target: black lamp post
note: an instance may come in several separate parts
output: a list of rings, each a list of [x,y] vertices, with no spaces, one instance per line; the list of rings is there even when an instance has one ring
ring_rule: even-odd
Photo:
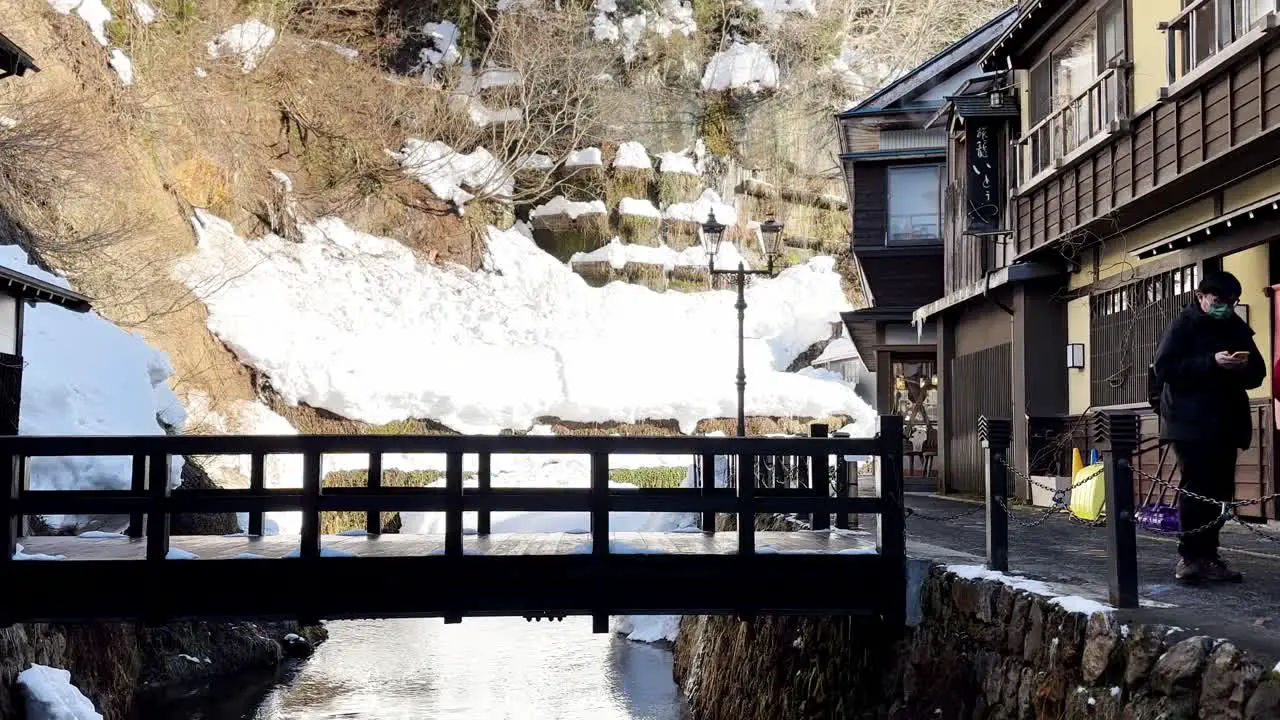
[[[765,270],[746,270],[741,258],[735,270],[723,270],[716,268],[715,258],[726,227],[716,221],[713,209],[703,225],[703,235],[707,248],[709,273],[713,276],[720,274],[735,276],[737,292],[738,338],[737,399],[737,437],[745,437],[745,393],[746,381],[744,352],[745,280],[747,275],[762,275],[772,277],[774,273],[774,260],[779,255],[783,226],[771,218],[761,225],[761,231],[767,265]]]

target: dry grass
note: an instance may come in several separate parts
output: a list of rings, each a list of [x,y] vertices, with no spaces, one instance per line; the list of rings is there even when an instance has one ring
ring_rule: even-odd
[[[626,214],[619,214],[617,224],[618,231],[623,240],[629,243],[656,247],[660,245],[661,239],[660,233],[662,220],[658,218]]]
[[[605,261],[595,262],[576,262],[571,264],[571,269],[577,274],[582,277],[589,286],[599,288],[619,279],[618,274],[609,262]]]
[[[657,180],[659,205],[662,208],[666,208],[673,204],[695,201],[700,195],[702,191],[702,181],[700,177],[679,173],[660,173]]]

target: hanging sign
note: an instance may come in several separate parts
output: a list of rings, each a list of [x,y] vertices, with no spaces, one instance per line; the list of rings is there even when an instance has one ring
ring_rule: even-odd
[[[968,121],[969,127],[967,147],[966,190],[966,232],[972,234],[990,233],[1001,230],[1004,208],[1004,198],[1001,184],[999,140],[1002,133],[998,124],[1003,119],[991,118],[973,118]]]

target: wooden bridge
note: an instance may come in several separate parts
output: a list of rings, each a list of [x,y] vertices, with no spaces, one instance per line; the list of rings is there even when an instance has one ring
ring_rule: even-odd
[[[875,438],[824,437],[777,438],[517,436],[400,436],[360,435],[76,437],[0,437],[0,586],[6,589],[0,622],[135,620],[153,623],[178,619],[418,617],[521,616],[532,618],[592,615],[596,632],[607,632],[609,614],[798,614],[867,616],[900,626],[905,608],[905,539],[902,497],[902,419],[883,415]],[[29,490],[26,480],[31,457],[131,456],[130,490]],[[494,454],[574,454],[590,456],[590,486],[582,489],[493,487],[490,467]],[[670,489],[610,488],[609,458],[627,454],[688,455],[696,459],[698,487]],[[251,472],[248,489],[169,490],[172,457],[249,455]],[[22,537],[25,515],[127,515],[131,522],[122,537]],[[588,512],[592,521],[589,534],[492,534],[490,516],[495,511]],[[384,453],[442,454],[446,461],[442,487],[391,487],[383,484]],[[249,512],[249,533],[237,536],[170,536],[172,514]],[[698,513],[700,529],[694,532],[612,533],[610,512]],[[444,535],[380,535],[380,512],[443,512]],[[368,455],[366,487],[324,487],[321,457],[341,453]],[[301,489],[266,489],[264,459],[282,453],[302,456]],[[845,456],[880,456],[877,497],[858,497]],[[367,535],[321,535],[322,512],[365,512]],[[301,511],[301,534],[263,536],[263,514],[272,511]],[[762,513],[805,517],[811,530],[757,533],[755,518]],[[848,532],[849,514],[878,515],[875,534]],[[714,487],[716,458],[727,458],[732,469],[730,487]],[[782,464],[799,470],[791,483],[760,482]],[[464,458],[476,456],[476,486],[464,484]],[[715,532],[717,514],[735,517],[736,530]],[[477,513],[476,531],[464,532],[464,513]],[[20,560],[35,554],[65,557],[56,561]]]

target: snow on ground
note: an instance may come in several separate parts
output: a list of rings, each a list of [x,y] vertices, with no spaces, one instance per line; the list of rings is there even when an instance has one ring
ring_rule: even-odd
[[[531,153],[521,156],[516,162],[516,168],[519,170],[530,170],[549,171],[555,167],[555,163],[554,159],[547,155],[536,153]]]
[[[661,219],[662,215],[661,211],[648,199],[640,199],[625,197],[621,199],[618,208],[619,214],[624,215],[629,215]]]
[[[680,152],[668,152],[659,154],[659,167],[661,172],[666,173],[685,174],[698,177],[702,174],[696,163],[696,159],[689,156],[685,151]]]
[[[514,193],[514,182],[511,174],[498,159],[481,146],[466,154],[459,153],[441,141],[427,141],[411,138],[405,141],[399,152],[390,153],[407,175],[414,177],[424,184],[440,199],[454,203],[461,215],[466,204],[477,196],[463,187],[468,188],[476,193],[491,195],[498,198],[508,198]]]
[[[50,6],[56,11],[65,15],[75,11],[88,25],[93,36],[100,45],[107,46],[108,42],[105,32],[105,26],[110,21],[112,16],[111,12],[101,0],[49,0]]]
[[[675,642],[679,635],[680,616],[664,615],[644,615],[640,616],[615,616],[611,618],[611,628],[614,633],[624,635],[631,641],[648,643]]]
[[[240,57],[242,72],[249,73],[253,71],[276,40],[276,30],[256,19],[250,19],[242,23],[233,26],[208,43],[207,51],[210,58],[215,59],[231,56]]]
[[[599,42],[615,43],[621,40],[623,59],[629,64],[640,55],[640,45],[650,33],[666,39],[676,32],[689,38],[697,29],[692,7],[677,0],[664,0],[657,8],[617,18],[617,2],[611,1],[596,3],[597,14],[592,23],[593,37]]]
[[[973,565],[949,565],[946,570],[965,580],[985,580],[998,582],[1014,589],[1050,598],[1049,603],[1063,608],[1067,612],[1089,615],[1096,613],[1110,613],[1114,609],[1103,603],[1075,595],[1063,594],[1049,584],[1036,580],[986,569],[985,567]]]
[[[787,14],[801,14],[813,16],[817,14],[813,0],[750,0],[750,4],[758,9],[765,24],[776,28],[784,22]]]
[[[458,64],[462,58],[457,45],[459,30],[454,23],[446,21],[427,23],[422,28],[423,35],[432,42],[432,47],[424,48],[420,51],[420,58],[424,66],[435,68]]]
[[[686,433],[701,419],[731,417],[737,411],[732,366],[737,341],[732,292],[660,293],[621,282],[595,289],[520,232],[491,229],[482,271],[424,263],[397,241],[357,232],[335,217],[299,225],[301,243],[269,235],[249,243],[226,221],[197,209],[198,251],[180,262],[174,273],[190,287],[203,289],[211,330],[245,363],[263,373],[288,404],[305,403],[353,419],[378,424],[410,417],[432,418],[462,433],[527,428],[540,416],[582,422],[675,418]],[[873,412],[838,375],[820,371],[784,372],[798,354],[828,336],[831,318],[850,307],[831,258],[816,258],[769,279],[754,280],[749,289],[746,335],[747,407],[751,414],[802,417],[848,414],[856,419],[873,417]],[[669,371],[671,357],[725,358],[724,367],[706,362],[681,364],[679,372]]]
[[[24,372],[19,433],[29,435],[161,435],[165,432],[157,416],[173,427],[182,428],[186,414],[166,382],[173,371],[167,356],[151,347],[141,336],[129,333],[93,312],[81,314],[43,302],[26,310],[24,341]],[[124,489],[130,486],[133,461],[126,457],[93,457],[63,458],[49,457],[31,459],[31,488],[42,490]],[[0,246],[0,265],[69,289],[68,281],[28,263],[25,252],[17,245]],[[176,458],[170,479],[177,484],[183,460]],[[51,517],[49,522],[57,524],[62,518]]]
[[[492,125],[519,122],[523,119],[523,110],[519,107],[511,107],[494,110],[490,108],[478,98],[458,92],[450,96],[450,108],[458,112],[465,112],[475,126],[482,128]]]
[[[0,116],[0,129],[10,130],[16,128],[20,122],[17,119],[6,116]]]
[[[531,219],[535,217],[564,215],[572,219],[588,214],[607,214],[608,210],[603,201],[597,200],[586,202],[568,200],[565,196],[560,195],[533,209],[530,214]]]
[[[638,142],[623,142],[619,147],[613,162],[613,167],[618,168],[640,169],[645,170],[653,168],[652,163],[644,145]]]
[[[24,699],[25,714],[27,718],[43,720],[102,720],[103,716],[95,711],[93,703],[72,683],[69,671],[32,663],[30,667],[17,674],[17,685]]]
[[[701,86],[704,91],[722,91],[734,89],[745,89],[753,93],[776,88],[779,82],[779,69],[764,46],[754,42],[746,44],[735,42],[728,49],[715,54],[708,63],[701,81]]]
[[[603,165],[603,159],[601,150],[596,147],[587,147],[570,153],[565,162],[565,167],[569,168],[576,167],[598,167]]]
[[[624,243],[616,236],[606,245],[593,251],[575,253],[570,259],[570,265],[594,262],[609,262],[612,268],[620,270],[630,263],[660,265],[669,270],[678,267],[706,267],[708,263],[706,251],[702,245],[695,245],[679,252],[665,245],[654,247]],[[750,269],[750,265],[732,242],[720,242],[715,264],[717,269],[735,269],[740,261],[745,269]]]
[[[109,63],[118,76],[123,86],[128,87],[133,85],[135,76],[133,63],[130,58],[117,48],[112,50],[109,61]]]
[[[716,221],[728,227],[735,225],[738,219],[737,211],[733,205],[723,203],[720,196],[715,190],[707,188],[697,200],[691,203],[677,203],[668,207],[666,213],[668,219],[672,220],[690,222],[700,225],[706,221],[711,211],[715,212]]]

